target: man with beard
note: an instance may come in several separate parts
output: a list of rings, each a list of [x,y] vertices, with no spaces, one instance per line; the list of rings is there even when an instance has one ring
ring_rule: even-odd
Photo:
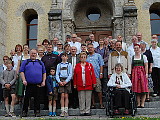
[[[123,68],[123,72],[128,74],[129,78],[130,77],[131,71],[131,65],[130,58],[127,52],[122,50],[122,45],[121,41],[117,41],[115,44],[115,48],[116,50],[112,52],[109,56],[108,67],[108,75],[109,79],[110,77],[114,72],[115,74],[115,69],[114,69],[116,64],[119,63],[123,66],[124,70]]]

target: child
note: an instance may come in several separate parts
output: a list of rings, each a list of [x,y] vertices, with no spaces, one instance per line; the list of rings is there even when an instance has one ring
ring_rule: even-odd
[[[68,98],[68,94],[71,93],[71,83],[70,81],[72,77],[72,67],[71,63],[68,63],[67,61],[68,57],[66,53],[62,53],[61,56],[62,62],[57,65],[56,75],[56,79],[59,84],[59,91],[61,95],[61,101],[60,99],[61,107],[61,113],[60,115],[61,117],[68,116],[68,105],[69,101]]]
[[[12,117],[16,117],[14,113],[14,106],[16,97],[15,92],[15,84],[17,75],[15,70],[13,69],[12,62],[11,60],[7,60],[6,63],[6,65],[7,69],[2,72],[1,80],[0,81],[2,85],[3,93],[4,100],[5,102],[5,106],[7,114],[5,115],[6,117],[10,116]],[[9,102],[9,97],[10,95],[12,99],[10,108],[9,110],[9,105],[8,100]]]
[[[58,84],[56,82],[55,72],[55,68],[53,67],[51,67],[50,70],[50,74],[47,78],[46,83],[48,90],[48,92],[49,96],[48,94],[49,106],[49,116],[56,116],[56,101],[58,98],[58,89],[57,91]]]

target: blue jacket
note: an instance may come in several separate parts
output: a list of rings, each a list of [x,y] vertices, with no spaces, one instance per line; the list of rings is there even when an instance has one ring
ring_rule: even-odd
[[[55,76],[49,75],[46,80],[46,85],[47,85],[48,93],[50,92],[54,93],[54,89],[55,87],[58,87],[58,84],[56,83],[56,77]],[[53,81],[54,81],[54,84],[53,84]],[[53,79],[54,79],[54,80]]]

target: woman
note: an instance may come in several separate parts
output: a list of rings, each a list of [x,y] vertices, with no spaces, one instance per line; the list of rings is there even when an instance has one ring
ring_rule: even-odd
[[[59,56],[62,52],[63,54],[63,46],[62,42],[59,41],[57,44],[57,51],[56,51],[58,54]]]
[[[127,74],[126,73],[122,73],[123,69],[123,66],[119,63],[118,62],[115,66],[115,72],[117,73],[112,74],[112,77],[111,75],[109,82],[108,80],[107,86],[112,87],[114,87],[114,91],[113,92],[115,96],[114,99],[115,110],[114,111],[115,114],[119,114],[119,112],[118,108],[123,107],[125,107],[125,112],[123,113],[128,114],[129,114],[129,98],[130,90],[131,89],[127,88],[132,86],[132,84]]]
[[[153,59],[152,54],[150,50],[146,50],[146,42],[143,42],[143,40],[140,44],[141,49],[141,53],[144,55],[146,55],[148,62],[148,85],[149,91],[146,95],[146,100],[144,101],[149,102],[150,102],[150,99],[149,96],[150,98],[149,94],[152,90],[153,86],[153,82],[151,76],[153,63]]]
[[[19,44],[18,43],[15,47],[15,53],[16,51],[15,57],[14,55],[12,60],[14,64],[14,65],[13,69],[16,70],[18,65],[18,61],[21,59],[23,50],[21,45]]]
[[[157,96],[157,94],[160,95],[160,49],[157,45],[158,42],[157,39],[153,39],[152,38],[151,43],[152,44],[150,50],[152,54],[153,58],[153,62],[152,75],[153,85],[154,87],[153,86],[154,94],[152,95]]]
[[[91,100],[91,96],[93,88],[96,86],[96,79],[93,66],[90,63],[86,62],[87,56],[88,55],[84,52],[83,52],[81,53],[80,54],[80,60],[81,62],[77,64],[76,65],[74,71],[74,89],[75,87],[78,91],[78,94],[80,110],[80,114],[81,116],[88,115],[88,116],[91,115],[90,112]]]
[[[37,50],[38,52],[37,59],[41,60],[41,59],[44,55],[45,48],[43,47],[45,46],[40,45],[42,46],[38,46]]]
[[[136,93],[137,105],[140,108],[144,108],[145,98],[146,100],[146,94],[148,91],[148,79],[147,81],[148,75],[148,64],[147,57],[145,55],[141,55],[141,51],[140,46],[139,44],[135,44],[134,47],[135,54],[132,58],[132,91]]]
[[[22,62],[23,61],[30,58],[29,53],[29,47],[26,43],[24,46],[23,44],[23,55],[22,55],[20,60],[18,60],[18,62],[17,71],[16,69],[18,77],[16,83],[16,92],[17,98],[18,96],[20,98],[19,101],[21,101],[21,99],[20,96],[21,97],[25,94],[23,94],[24,90],[23,92],[24,88],[21,77],[19,74],[19,70]]]
[[[104,40],[102,39],[100,39],[98,43],[99,43],[99,45],[96,49],[95,47],[95,52],[100,54],[102,57],[103,59],[104,57],[105,48],[104,45]]]

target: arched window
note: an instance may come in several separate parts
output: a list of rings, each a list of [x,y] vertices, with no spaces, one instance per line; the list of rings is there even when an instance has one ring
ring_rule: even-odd
[[[158,2],[153,4],[152,4],[150,8],[150,16],[151,30],[152,36],[154,34],[158,36],[159,40],[160,43],[160,8],[159,7],[160,3]]]
[[[31,49],[34,48],[36,48],[37,40],[38,25],[38,15],[36,11],[32,9],[29,9],[24,12],[26,24],[26,29],[27,29],[26,33],[27,43]]]

